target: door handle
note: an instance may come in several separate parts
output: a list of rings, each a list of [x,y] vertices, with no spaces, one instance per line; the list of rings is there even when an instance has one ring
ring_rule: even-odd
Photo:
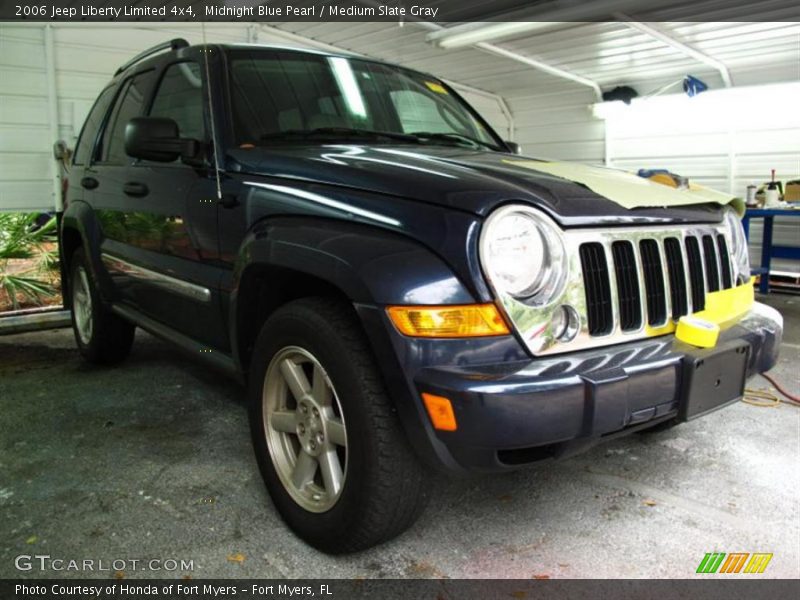
[[[146,196],[149,192],[148,188],[145,184],[137,182],[128,182],[124,184],[123,189],[124,193],[129,196],[140,197]]]
[[[93,177],[87,177],[82,178],[80,183],[83,188],[90,190],[97,188],[99,184],[98,180]]]

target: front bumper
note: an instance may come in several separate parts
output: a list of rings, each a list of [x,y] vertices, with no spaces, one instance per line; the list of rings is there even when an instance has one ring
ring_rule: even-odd
[[[536,359],[517,360],[517,355],[502,357],[494,364],[452,366],[426,366],[435,361],[435,347],[405,346],[395,338],[395,351],[399,351],[414,401],[420,406],[419,393],[426,392],[450,398],[458,424],[457,432],[433,431],[423,410],[399,412],[407,417],[414,413],[424,420],[423,427],[440,464],[452,470],[483,471],[510,469],[539,459],[573,454],[607,438],[646,428],[670,419],[680,419],[687,385],[684,366],[687,361],[715,351],[694,348],[669,335],[595,350]],[[720,333],[717,349],[730,345],[749,346],[746,363],[747,377],[769,370],[776,363],[782,335],[782,316],[772,308],[756,302],[748,313]],[[407,371],[412,363],[421,367],[412,374]]]

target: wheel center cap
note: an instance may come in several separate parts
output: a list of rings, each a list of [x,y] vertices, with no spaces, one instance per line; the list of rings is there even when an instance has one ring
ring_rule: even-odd
[[[326,441],[326,434],[321,409],[312,400],[308,399],[298,403],[297,412],[297,435],[304,451],[308,454],[315,457],[319,456],[322,452]]]

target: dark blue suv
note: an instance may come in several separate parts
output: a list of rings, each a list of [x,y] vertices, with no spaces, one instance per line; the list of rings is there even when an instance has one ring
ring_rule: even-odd
[[[616,171],[521,157],[449,85],[434,76],[359,57],[259,46],[194,46],[177,39],[146,52],[119,69],[90,112],[75,149],[60,229],[65,288],[80,352],[93,363],[116,363],[129,353],[137,326],[159,336],[248,385],[253,443],[263,477],[280,515],[306,541],[327,552],[351,552],[385,541],[407,529],[425,505],[431,469],[459,472],[508,470],[544,458],[565,456],[609,437],[679,423],[739,399],[746,377],[774,365],[783,329],[779,313],[754,302],[746,244],[735,206],[724,195],[675,181],[655,182]]]

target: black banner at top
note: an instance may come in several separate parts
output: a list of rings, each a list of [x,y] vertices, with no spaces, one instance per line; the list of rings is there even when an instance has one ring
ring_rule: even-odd
[[[20,20],[62,22],[101,21],[172,21],[181,22],[210,21],[237,22],[262,21],[305,21],[338,22],[377,21],[395,22],[418,21],[446,23],[463,22],[512,22],[516,21],[569,22],[611,21],[626,19],[648,22],[671,21],[800,21],[800,3],[795,0],[730,0],[724,3],[716,0],[373,0],[16,0],[0,0],[0,20],[11,21]]]

